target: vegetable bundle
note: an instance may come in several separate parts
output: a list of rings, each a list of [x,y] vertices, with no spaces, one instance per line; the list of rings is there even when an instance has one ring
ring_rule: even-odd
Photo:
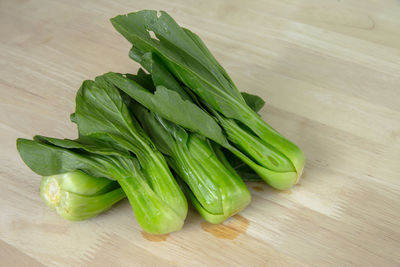
[[[77,124],[79,139],[73,140],[35,136],[33,140],[17,139],[17,148],[24,162],[35,172],[42,176],[41,195],[46,204],[68,220],[81,220],[91,218],[104,211],[126,196],[132,207],[138,222],[145,231],[154,234],[162,234],[179,230],[183,225],[187,212],[187,205],[185,194],[204,219],[212,223],[220,223],[243,209],[250,203],[251,197],[243,180],[262,179],[276,189],[288,189],[298,182],[306,161],[301,150],[266,123],[256,112],[265,104],[263,100],[257,96],[239,92],[227,73],[196,34],[178,25],[167,13],[146,10],[110,19],[113,25],[133,46],[128,55],[143,67],[136,75],[110,72],[98,77],[93,81],[84,81],[76,96],[76,110],[71,116],[71,121]]]

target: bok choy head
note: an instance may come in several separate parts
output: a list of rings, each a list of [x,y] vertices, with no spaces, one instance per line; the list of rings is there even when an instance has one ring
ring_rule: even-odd
[[[131,101],[129,106],[157,147],[165,156],[170,165],[183,181],[186,185],[185,188],[189,195],[194,205],[201,215],[208,221],[212,223],[219,223],[240,211],[249,204],[251,199],[249,191],[243,181],[226,161],[220,161],[211,144],[208,139],[195,133],[190,132],[150,111],[135,101]],[[138,76],[128,75],[128,77],[137,81],[145,86],[150,82],[143,82],[147,79],[151,82],[152,78],[140,71]],[[152,87],[149,91],[153,91]]]
[[[33,140],[19,139],[17,143],[19,153],[26,164],[38,174],[47,176],[59,174],[76,170],[81,170],[90,175],[98,177],[104,177],[118,181],[129,200],[139,223],[143,229],[152,234],[161,234],[179,230],[182,226],[187,213],[187,202],[180,188],[172,175],[164,158],[134,118],[131,117],[120,93],[114,86],[106,82],[101,76],[94,81],[85,81],[77,94],[76,101],[76,111],[72,117],[78,126],[80,139],[74,141],[42,137],[37,137]]]
[[[41,181],[40,188],[40,194],[46,205],[55,210],[58,214],[64,218],[72,221],[89,219],[96,216],[112,207],[112,205],[125,198],[125,194],[117,182],[106,178],[99,178],[91,176],[81,171],[76,171],[68,172],[61,174],[49,176],[44,176]]]
[[[17,148],[21,157],[28,167],[38,174],[44,176],[50,176],[80,170],[92,176],[99,177],[104,177],[113,180],[117,180],[130,202],[137,220],[143,229],[148,232],[154,234],[161,234],[179,230],[183,226],[184,219],[171,207],[153,190],[141,168],[140,164],[136,158],[123,152],[109,148],[105,149],[104,145],[100,146],[82,143],[78,140],[58,139],[40,136],[35,136],[34,140],[20,139],[17,140]],[[170,191],[165,191],[164,194],[175,193]]]
[[[234,152],[248,164],[269,184],[279,189],[287,189],[297,182],[304,168],[305,158],[301,150],[295,145],[280,134],[269,125],[255,112],[249,107],[224,68],[220,65],[199,37],[189,30],[181,27],[164,11],[159,17],[156,11],[146,10],[126,15],[121,15],[111,19],[113,26],[129,41],[133,44],[132,57],[139,62],[144,54],[150,53],[160,59],[166,68],[197,97],[218,120],[225,131],[229,139],[245,155],[240,155],[240,152]],[[149,70],[150,74],[154,74],[154,70]],[[156,38],[151,37],[153,32]]]

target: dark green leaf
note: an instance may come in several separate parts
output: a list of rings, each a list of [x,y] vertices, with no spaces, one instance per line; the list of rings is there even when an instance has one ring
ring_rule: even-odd
[[[125,74],[126,78],[133,80],[141,86],[147,89],[151,92],[154,93],[154,92],[156,89],[156,88],[153,82],[152,76],[144,71],[142,68],[140,68],[137,73],[136,75],[129,74]]]
[[[76,105],[75,118],[81,136],[90,136],[99,139],[103,137],[106,139],[105,142],[110,142],[114,141],[116,146],[122,147],[133,152],[139,157],[146,158],[146,152],[152,145],[151,141],[143,131],[137,122],[131,117],[128,109],[122,97],[117,88],[108,82],[101,76],[96,78],[95,82],[91,81],[85,81],[78,92],[76,98]]]
[[[39,140],[36,141],[24,139],[17,139],[17,148],[20,155],[23,160],[32,170],[40,175],[46,176],[58,174],[77,170],[81,170],[93,176],[114,179],[107,170],[110,166],[110,164],[106,158],[100,155],[93,155],[78,153],[65,148],[40,142]]]
[[[151,75],[148,75],[153,81],[153,88],[159,86],[160,85],[177,92],[184,100],[190,100],[190,98],[185,91],[184,91],[179,83],[168,70],[164,65],[160,59],[156,56],[149,52],[142,55],[138,50],[133,47],[129,54],[132,58],[142,65]],[[139,84],[143,87],[153,92],[155,91],[151,89],[152,87],[148,85],[148,81],[146,85],[140,83],[140,79],[144,81],[144,75],[139,71],[135,78],[134,75],[127,76],[127,78],[131,78],[136,79]],[[135,56],[131,55],[135,54]]]
[[[265,101],[260,97],[256,95],[251,94],[246,92],[241,92],[242,95],[247,104],[253,111],[257,112],[265,105]]]
[[[112,73],[105,74],[106,79],[112,83],[131,97],[144,106],[155,113],[166,119],[174,122],[192,131],[198,132],[223,145],[227,143],[226,139],[216,121],[203,110],[188,100],[183,100],[179,94],[162,86],[158,86],[154,94],[153,94],[132,80],[126,78],[119,74]]]
[[[107,143],[107,137],[103,135],[101,138],[95,138],[94,135],[90,137],[83,137],[77,140],[64,139],[60,139],[42,136],[38,135],[34,137],[34,140],[39,142],[44,143],[52,144],[59,147],[70,149],[79,149],[84,150],[88,152],[103,155],[109,155],[124,156],[129,157],[130,155],[129,151],[124,149],[117,144],[119,143],[114,142],[114,139],[108,139],[111,141]]]

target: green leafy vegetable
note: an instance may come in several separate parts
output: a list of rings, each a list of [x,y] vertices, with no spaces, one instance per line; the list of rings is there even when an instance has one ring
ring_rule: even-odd
[[[296,183],[302,172],[305,162],[304,155],[298,147],[286,139],[270,126],[254,111],[247,105],[244,99],[226,72],[213,56],[199,37],[190,31],[179,26],[167,13],[163,12],[158,17],[156,11],[150,11],[146,10],[115,17],[111,21],[114,27],[129,41],[133,44],[134,48],[131,52],[131,57],[138,59],[149,53],[158,58],[171,73],[182,83],[201,99],[202,104],[206,104],[208,110],[216,116],[226,132],[228,139],[237,145],[245,154],[235,153],[251,166],[263,179],[273,186],[279,189],[286,189]],[[284,167],[276,166],[277,162],[291,163],[291,167],[279,172],[274,169]],[[245,131],[251,139],[249,145],[246,140],[241,140],[237,137]],[[268,150],[268,155],[260,155],[255,146],[263,146],[261,154]],[[269,159],[271,155],[280,155],[279,161]],[[154,70],[149,70],[147,64],[141,64],[154,76]],[[150,37],[153,32],[156,38]],[[232,120],[229,124],[226,120]]]
[[[131,58],[141,64],[148,74],[141,68],[136,75],[108,73],[91,80],[84,81],[76,96],[76,109],[69,119],[78,126],[79,139],[74,140],[35,136],[33,140],[17,139],[17,149],[22,159],[33,171],[42,176],[40,191],[43,201],[66,220],[82,220],[94,217],[110,208],[124,197],[128,198],[138,222],[144,230],[152,234],[164,234],[181,229],[187,214],[187,202],[182,190],[186,192],[193,205],[208,222],[219,223],[245,208],[250,202],[250,194],[239,174],[246,180],[262,179],[276,189],[288,189],[299,180],[306,161],[301,150],[265,122],[257,112],[265,105],[264,100],[255,95],[239,91],[227,73],[197,35],[189,30],[181,27],[164,11],[159,16],[156,11],[145,10],[111,19],[113,25],[133,46],[129,53]],[[169,167],[178,175],[178,182],[174,179]]]
[[[167,108],[161,108],[167,106],[171,102],[179,103],[181,101],[176,96],[169,101],[161,98],[155,99],[149,94],[147,98],[139,97],[135,89],[138,87],[134,84],[129,84],[120,80],[122,79],[114,74],[107,74],[111,82],[118,86],[127,93],[143,104],[159,114],[182,125],[191,130],[202,134],[221,144],[227,145],[225,138],[220,138],[219,134],[221,130],[216,127],[213,120],[208,120],[199,128],[197,122],[202,120],[204,116],[200,117],[195,113],[199,113],[196,106],[187,104],[184,110],[189,112],[185,114],[182,121],[179,121],[180,113],[171,114]],[[130,51],[129,56],[138,62],[148,71],[154,75],[146,74],[141,68],[136,75],[126,74],[127,78],[136,82],[153,93],[157,90],[155,86],[164,86],[178,93],[183,100],[193,102],[197,98],[191,92],[183,90],[181,86],[158,58],[150,53],[142,53],[133,47]],[[254,181],[262,179],[256,173],[239,159],[232,154],[225,150],[235,170],[240,172],[242,179],[248,181]],[[242,91],[242,95],[246,102],[254,111],[258,112],[264,105],[265,101],[260,97]],[[218,136],[213,134],[218,132]],[[159,107],[157,110],[153,107]]]
[[[98,76],[94,81],[85,81],[76,96],[76,104],[75,119],[79,129],[80,136],[87,136],[93,139],[102,140],[107,137],[105,140],[112,143],[114,147],[122,148],[135,154],[151,187],[161,198],[168,205],[175,210],[182,219],[186,218],[187,208],[187,204],[183,194],[171,173],[165,160],[161,153],[157,150],[152,142],[135,119],[131,117],[128,109],[119,91],[102,76]]]
[[[126,195],[117,182],[106,178],[99,178],[88,175],[81,171],[74,171],[57,175],[49,176],[44,176],[41,181],[40,190],[41,197],[48,206],[56,211],[61,216],[66,219],[75,221],[88,219],[94,217],[110,208],[117,202],[126,197]]]
[[[21,156],[27,165],[38,174],[47,176],[59,174],[76,170],[81,170],[94,177],[104,177],[117,180],[128,197],[139,223],[149,233],[160,234],[178,230],[182,227],[187,211],[187,202],[177,183],[173,177],[164,158],[154,145],[135,119],[131,117],[128,109],[119,91],[100,76],[94,81],[85,81],[77,94],[76,101],[76,110],[71,119],[77,123],[80,137],[78,140],[66,140],[37,136],[33,141],[20,139],[18,143],[18,149]]]
[[[103,76],[112,83],[131,97],[162,117],[167,119],[192,131],[198,132],[228,149],[252,168],[258,175],[275,188],[282,189],[290,188],[295,182],[297,178],[296,173],[292,171],[280,173],[269,170],[241,152],[230,144],[222,133],[222,130],[212,117],[189,100],[183,100],[179,94],[160,85],[157,86],[154,94],[144,88],[134,81],[120,74],[112,73],[108,73]],[[224,126],[231,126],[228,130],[232,129],[233,133],[239,132],[236,136],[232,134],[231,138],[242,146],[243,149],[246,149],[255,156],[270,162],[285,162],[285,158],[278,153],[270,152],[268,147],[263,147],[269,154],[263,158],[259,154],[258,150],[262,144],[253,136],[247,133],[239,127],[232,127],[238,125],[231,119],[226,119],[222,121],[223,116],[220,116],[221,121],[225,122]],[[161,90],[169,97],[157,97],[157,91]],[[241,134],[247,134],[247,138],[240,139]],[[158,71],[151,76],[155,82],[154,76],[158,76]],[[172,113],[170,107],[173,106],[176,112]],[[168,79],[174,79],[171,75]],[[143,98],[143,92],[147,93]],[[153,65],[158,64],[153,61]],[[163,77],[167,80],[167,75]],[[179,110],[184,110],[184,112],[179,112]],[[162,82],[163,79],[157,79]],[[237,135],[239,138],[234,139]],[[276,156],[275,160],[272,156]]]
[[[231,145],[223,134],[221,128],[209,114],[200,108],[189,99],[183,100],[180,94],[175,91],[170,90],[160,85],[157,86],[154,94],[144,88],[134,81],[120,74],[112,73],[106,73],[104,77],[131,97],[139,102],[147,108],[160,116],[186,128],[192,131],[197,132],[216,142],[229,150],[252,168],[255,172],[269,184],[274,187],[280,189],[285,189],[289,188],[296,182],[297,178],[296,172],[292,171],[284,172],[280,172],[272,171],[262,165],[263,162],[259,163],[259,160],[264,160],[273,167],[278,168],[279,163],[287,163],[287,159],[269,146],[263,146],[259,139],[250,134],[237,125],[235,121],[231,119],[227,119],[217,113],[216,114],[222,123],[221,125],[228,127],[225,131],[231,134],[230,139],[237,143],[238,146],[258,160],[254,160]],[[152,74],[153,81],[161,82],[167,79],[175,79],[170,75],[160,75],[159,71]],[[266,156],[259,153],[260,147],[266,151]],[[168,97],[159,97],[158,91],[162,91],[164,95],[168,95]],[[152,65],[161,64],[153,60]],[[171,112],[170,106],[174,107],[175,112]],[[240,136],[245,134],[246,138]],[[253,174],[252,179],[255,179]],[[185,112],[178,112],[183,110]]]
[[[35,140],[17,139],[17,148],[21,157],[28,167],[38,174],[45,176],[50,176],[80,170],[92,176],[117,180],[131,204],[137,220],[144,230],[153,234],[161,234],[179,230],[183,226],[184,219],[162,199],[151,187],[136,158],[129,156],[125,156],[118,153],[112,154],[105,152],[100,148],[95,152],[96,148],[92,146],[89,148],[83,144],[72,140],[64,140],[51,138],[35,137]],[[163,194],[169,194],[174,193],[174,191],[166,190]],[[74,145],[81,148],[72,148]],[[76,203],[81,203],[78,199]]]
[[[207,139],[198,135],[187,131],[183,128],[151,112],[138,103],[131,102],[130,106],[134,113],[141,123],[144,129],[154,142],[158,149],[165,154],[170,165],[188,186],[185,187],[191,199],[195,198],[195,206],[206,220],[212,223],[219,223],[238,212],[249,204],[251,198],[249,192],[241,179],[235,172],[232,167],[228,168],[220,161]],[[144,80],[143,73],[141,79],[129,76],[137,81],[141,80],[143,85],[148,83]],[[148,75],[147,79],[151,79]]]

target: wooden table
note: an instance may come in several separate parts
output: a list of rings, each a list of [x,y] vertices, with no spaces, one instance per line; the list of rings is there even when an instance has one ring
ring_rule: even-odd
[[[81,266],[92,265],[117,266],[205,266],[284,266],[288,265],[399,266],[400,260],[400,1],[313,0],[201,1],[167,1],[155,0],[139,1],[1,0],[0,5],[0,129],[1,133],[0,174],[0,266],[45,265]],[[81,222],[71,222],[63,220],[43,204],[38,193],[39,177],[25,166],[15,150],[16,137],[30,138],[35,134],[74,138],[77,130],[69,121],[69,115],[74,109],[74,95],[82,81],[108,71],[135,72],[139,66],[126,57],[130,44],[111,27],[109,17],[141,9],[166,9],[178,22],[199,34],[232,77],[240,89],[261,95],[268,103],[261,113],[268,122],[303,149],[307,158],[305,172],[299,185],[286,192],[274,191],[262,183],[248,184],[254,200],[248,208],[223,225],[212,227],[191,210],[183,230],[163,237],[148,236],[142,233],[126,200],[108,212],[92,220]]]

